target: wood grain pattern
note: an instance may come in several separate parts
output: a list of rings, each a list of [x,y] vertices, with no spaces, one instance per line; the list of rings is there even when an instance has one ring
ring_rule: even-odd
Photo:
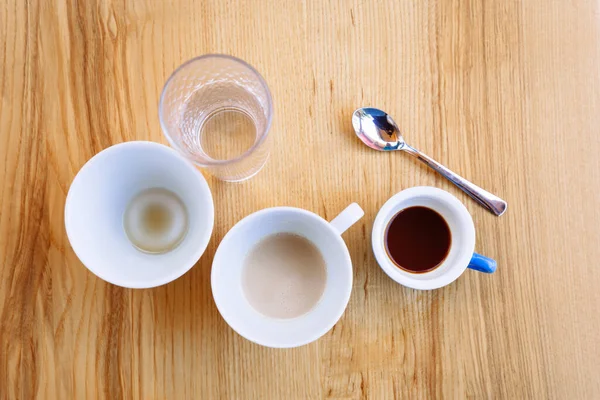
[[[530,1],[281,1],[270,4],[238,0],[7,1],[0,5],[0,398],[158,398],[253,399],[522,398],[591,399],[600,397],[600,289],[600,270],[594,265],[600,258],[600,135],[600,10],[598,1],[575,0],[566,2]],[[102,282],[81,265],[68,244],[63,223],[63,208],[68,187],[79,168],[95,153],[117,142],[142,139],[164,142],[157,118],[158,95],[172,69],[193,56],[213,52],[228,53],[249,61],[264,75],[273,93],[275,112],[272,134],[276,144],[293,144],[293,151],[280,145],[261,174],[244,184],[225,184],[209,178],[216,209],[215,231],[205,255],[188,274],[168,285],[150,290],[127,290]],[[345,315],[328,335],[313,344],[294,350],[266,350],[240,338],[221,320],[212,300],[209,281],[211,261],[219,241],[234,223],[249,213],[268,206],[285,205],[307,208],[329,219],[354,200],[367,211],[364,220],[344,235],[354,263],[354,291]],[[377,210],[393,193],[415,185],[436,185],[458,196],[472,213],[477,227],[477,250],[498,260],[498,272],[492,276],[469,272],[445,289],[422,293],[395,285],[378,267],[370,250],[370,229]],[[492,216],[438,176],[404,155],[371,152],[354,138],[349,118],[354,108],[368,105],[382,107],[396,118],[409,143],[508,201],[510,209],[500,219]]]

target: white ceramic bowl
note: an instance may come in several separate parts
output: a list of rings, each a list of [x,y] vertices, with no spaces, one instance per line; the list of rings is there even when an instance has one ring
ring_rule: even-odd
[[[196,263],[207,247],[213,229],[214,209],[211,192],[202,174],[189,162],[169,147],[154,142],[134,141],[115,145],[104,150],[90,159],[77,174],[68,192],[65,208],[65,225],[68,238],[75,253],[82,263],[97,276],[113,284],[130,288],[147,288],[162,285],[180,277]],[[123,228],[123,214],[130,200],[141,191],[156,187],[167,189],[178,195],[186,206],[188,215],[188,230],[184,240],[174,249],[164,254],[147,254],[136,249],[128,239]]]

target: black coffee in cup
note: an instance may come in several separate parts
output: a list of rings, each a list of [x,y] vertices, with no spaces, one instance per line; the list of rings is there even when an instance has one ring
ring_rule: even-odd
[[[431,208],[420,206],[414,206],[403,209],[390,220],[385,233],[385,246],[388,256],[400,269],[413,273],[423,273],[431,271],[439,267],[448,255],[451,244],[451,233],[448,224],[440,214]]]

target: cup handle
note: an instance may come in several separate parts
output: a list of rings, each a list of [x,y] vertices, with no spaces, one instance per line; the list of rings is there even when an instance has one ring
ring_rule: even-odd
[[[496,271],[497,265],[496,261],[490,258],[481,255],[476,253],[474,253],[468,265],[468,268],[481,272],[488,273],[492,273]]]
[[[352,203],[347,207],[332,220],[329,222],[332,226],[340,235],[343,233],[351,226],[364,216],[364,212],[360,206],[356,203]]]

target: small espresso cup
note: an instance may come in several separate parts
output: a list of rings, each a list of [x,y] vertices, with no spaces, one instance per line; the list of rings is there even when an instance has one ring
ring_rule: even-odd
[[[363,216],[365,212],[354,202],[330,222],[311,212],[299,208],[285,207],[268,208],[254,213],[241,220],[225,235],[216,252],[212,266],[211,279],[213,297],[219,312],[232,329],[245,338],[260,345],[276,348],[288,348],[300,346],[315,341],[330,330],[343,314],[350,297],[353,278],[351,258],[341,235],[345,231]],[[307,238],[320,252],[326,265],[326,281],[324,291],[316,305],[306,313],[295,318],[285,319],[272,318],[264,315],[252,307],[245,295],[242,282],[242,275],[247,255],[262,238],[279,233],[291,233]]]
[[[402,191],[392,197],[385,203],[376,216],[372,232],[372,246],[374,254],[379,265],[390,278],[403,285],[415,289],[428,290],[440,288],[453,282],[468,268],[487,273],[493,273],[496,268],[496,262],[489,258],[474,253],[475,241],[475,230],[472,218],[465,206],[455,197],[446,191],[432,187],[414,187]],[[403,209],[416,206],[422,206],[432,209],[441,215],[448,225],[451,235],[451,244],[447,255],[440,265],[434,269],[424,273],[412,273],[398,267],[391,259],[386,249],[385,241],[386,230],[392,219]]]

